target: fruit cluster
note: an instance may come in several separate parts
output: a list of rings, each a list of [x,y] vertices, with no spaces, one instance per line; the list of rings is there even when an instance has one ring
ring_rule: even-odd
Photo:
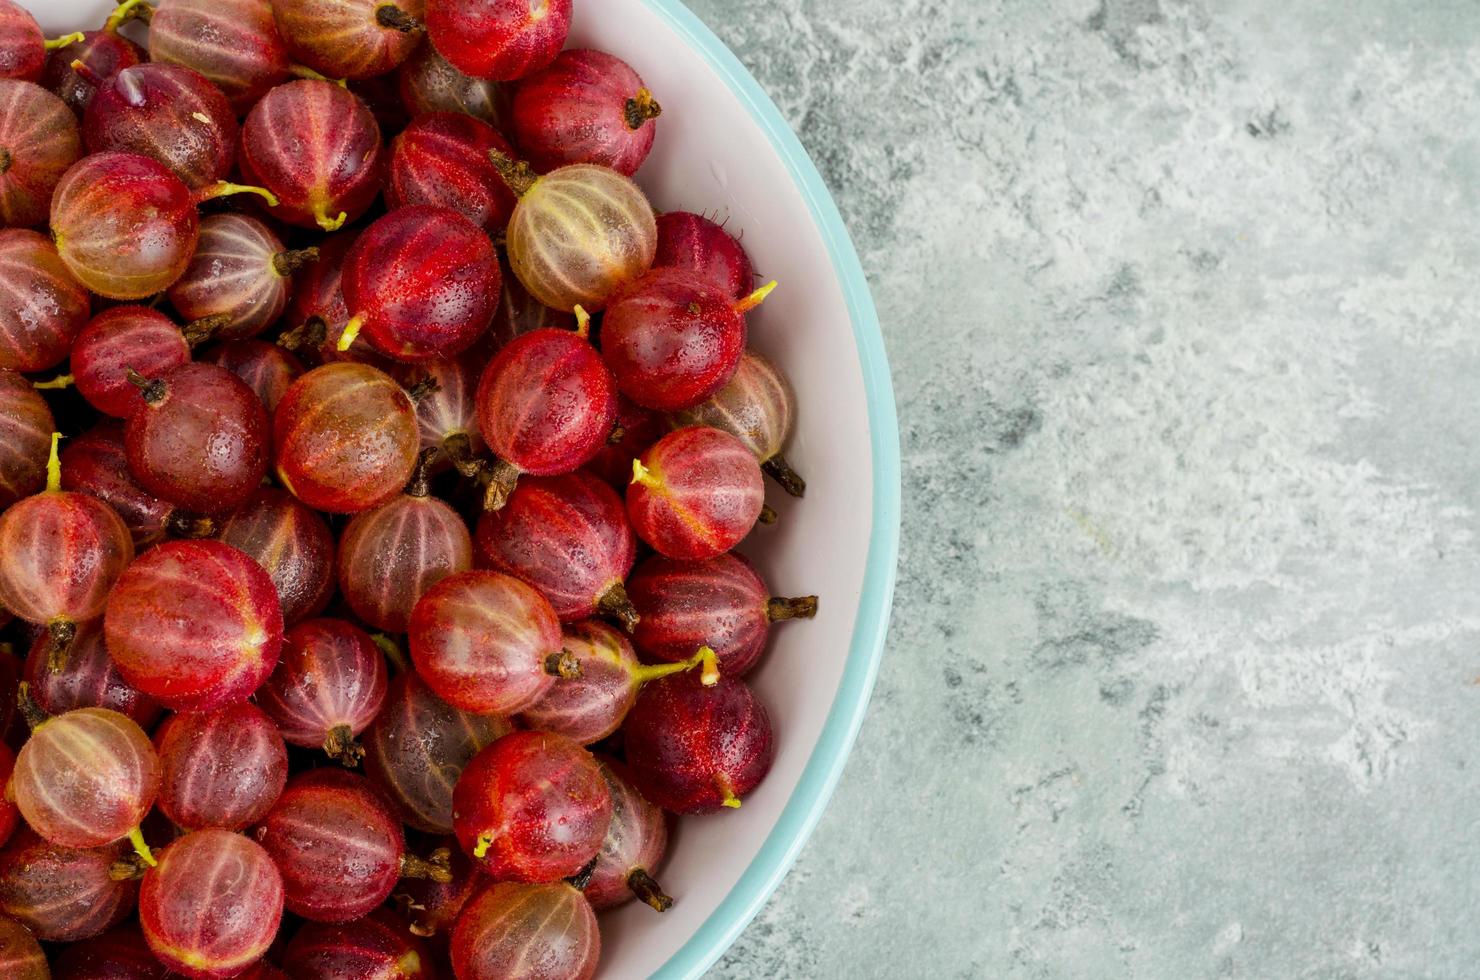
[[[805,486],[780,453],[792,426],[794,394],[778,368],[747,348],[747,313],[765,299],[742,245],[717,223],[691,212],[657,215],[633,178],[654,145],[661,106],[631,66],[599,50],[566,50],[570,0],[126,0],[100,28],[49,41],[15,0],[0,0],[0,756],[0,960],[5,978],[544,978],[591,977],[600,955],[596,912],[638,898],[661,913],[675,902],[657,883],[671,818],[736,808],[769,772],[775,750],[769,714],[742,678],[761,660],[773,622],[816,615],[817,597],[779,598],[735,547],[776,513],[765,505],[764,472],[795,497]]]

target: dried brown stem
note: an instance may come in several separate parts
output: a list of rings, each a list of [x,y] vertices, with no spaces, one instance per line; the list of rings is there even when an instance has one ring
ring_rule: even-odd
[[[600,614],[617,619],[628,634],[633,633],[640,619],[639,613],[629,598],[623,582],[617,581],[599,597],[596,608]]]
[[[327,755],[347,768],[355,768],[364,757],[365,751],[362,745],[356,741],[352,729],[347,725],[337,725],[330,729],[322,746]]]
[[[211,516],[176,509],[166,519],[165,526],[167,533],[174,538],[193,540],[212,538],[218,534],[220,529],[218,522]]]
[[[70,648],[76,636],[77,626],[70,621],[58,619],[51,622],[48,626],[47,665],[51,673],[59,673],[65,668]]]
[[[544,662],[544,673],[567,680],[580,678],[583,672],[580,661],[574,654],[567,650],[563,650],[548,655]]]
[[[792,496],[800,498],[805,496],[806,486],[805,480],[794,471],[782,454],[778,453],[770,459],[761,464],[763,471],[772,477],[786,492]]]
[[[320,252],[317,247],[311,247],[299,250],[292,250],[276,253],[273,257],[272,262],[275,273],[281,278],[289,278],[302,268],[319,260]]]
[[[815,618],[818,608],[818,595],[788,598],[782,597],[774,597],[768,600],[766,612],[769,622],[775,622],[799,618]]]
[[[443,847],[434,851],[425,859],[409,853],[403,854],[400,865],[400,874],[402,878],[428,879],[440,884],[446,884],[452,881],[452,874],[450,866],[450,849]]]
[[[664,892],[659,884],[645,869],[637,868],[628,875],[627,882],[629,889],[640,899],[658,912],[665,912],[673,906],[674,900]]]

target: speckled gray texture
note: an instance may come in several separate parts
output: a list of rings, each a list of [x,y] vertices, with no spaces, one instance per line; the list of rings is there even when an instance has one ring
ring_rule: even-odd
[[[864,255],[888,340],[902,416],[906,504],[903,563],[889,650],[863,735],[827,816],[785,885],[714,973],[719,977],[1459,978],[1480,975],[1480,771],[1471,767],[1480,741],[1480,298],[1477,229],[1480,225],[1480,4],[1463,0],[692,0],[780,103],[827,176]]]

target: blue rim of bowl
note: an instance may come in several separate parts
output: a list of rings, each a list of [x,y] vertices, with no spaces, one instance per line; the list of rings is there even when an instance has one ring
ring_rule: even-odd
[[[758,913],[790,869],[823,814],[840,777],[863,720],[883,652],[895,583],[900,531],[901,473],[899,432],[893,388],[880,326],[865,274],[844,221],[817,168],[773,101],[727,46],[678,0],[643,0],[718,72],[761,128],[796,182],[822,235],[844,292],[860,357],[869,413],[874,489],[872,528],[862,595],[842,679],[822,731],[797,786],[762,847],[725,899],[685,944],[653,975],[660,980],[686,980],[700,976],[723,955]]]

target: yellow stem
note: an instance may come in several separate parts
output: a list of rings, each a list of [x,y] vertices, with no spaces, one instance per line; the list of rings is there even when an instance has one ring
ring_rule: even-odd
[[[364,320],[362,316],[356,315],[349,320],[337,344],[337,350],[341,352],[348,351],[359,335],[364,325]]]
[[[706,687],[712,687],[716,685],[720,678],[716,652],[708,646],[703,646],[695,655],[702,666],[700,676],[701,684]]]
[[[291,64],[289,70],[293,76],[303,79],[325,81],[343,88],[347,89],[347,80],[330,78],[304,65],[298,64]]]
[[[121,26],[137,14],[147,21],[152,17],[152,8],[142,0],[125,0],[112,13],[105,24],[104,30],[110,33],[116,33]]]
[[[156,867],[158,863],[154,857],[150,848],[143,836],[140,828],[136,827],[129,831],[128,838],[134,847],[135,851],[144,862],[151,867]]]
[[[732,809],[739,809],[741,806],[741,800],[735,795],[731,786],[726,778],[722,776],[715,776],[715,783],[722,793],[724,797],[722,801],[722,806]]]
[[[652,475],[652,472],[638,459],[633,459],[633,475],[630,482],[650,487],[656,487],[660,485],[660,481]]]
[[[61,49],[84,40],[85,36],[82,32],[75,32],[70,34],[65,35],[54,40],[45,40],[44,45],[45,49],[49,51]]]
[[[641,685],[666,676],[691,670],[705,662],[706,652],[711,659],[715,653],[707,647],[703,647],[693,656],[683,661],[653,665],[641,665],[631,670],[631,674],[636,684]]]
[[[323,231],[330,233],[340,230],[347,221],[347,212],[341,211],[336,218],[329,218],[321,204],[315,206],[314,213],[316,222]]]
[[[577,321],[577,334],[583,338],[588,339],[590,334],[590,329],[591,317],[581,305],[577,304],[573,311]]]
[[[72,374],[64,374],[47,381],[34,382],[34,387],[39,390],[59,390],[71,387],[76,380]]]
[[[59,444],[63,435],[59,432],[52,432],[49,456],[47,464],[47,483],[46,488],[48,492],[58,492],[61,488],[61,466],[59,458]]]
[[[202,189],[198,194],[198,201],[204,201],[241,193],[249,193],[256,194],[264,198],[271,207],[278,207],[280,202],[277,197],[264,188],[248,185],[242,185],[224,181],[220,181]]]
[[[748,312],[761,305],[770,294],[778,287],[778,282],[773,280],[736,304],[735,308],[736,312],[743,314]]]
[[[485,835],[480,835],[477,839],[473,854],[476,859],[482,859],[487,853],[493,841],[492,837]]]

